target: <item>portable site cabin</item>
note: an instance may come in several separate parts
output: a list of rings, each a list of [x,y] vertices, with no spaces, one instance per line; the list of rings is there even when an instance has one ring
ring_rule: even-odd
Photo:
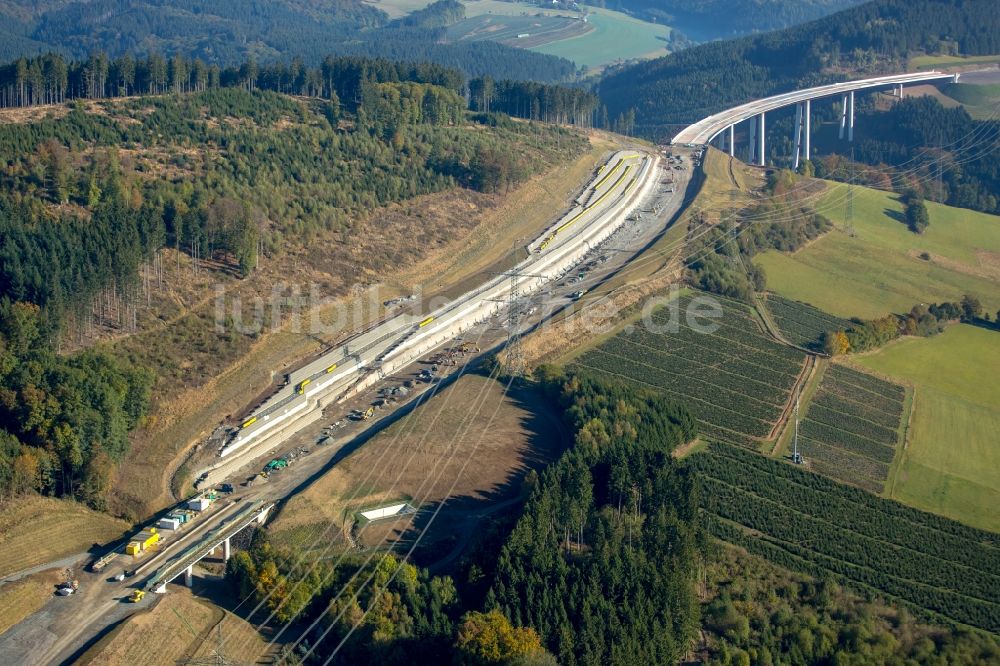
[[[153,545],[157,543],[160,539],[160,535],[155,527],[153,527],[143,531],[135,538],[141,545],[143,550],[148,550]]]
[[[187,502],[187,506],[191,509],[199,512],[208,509],[211,504],[211,500],[207,498],[203,497],[198,497]]]
[[[160,529],[173,530],[177,530],[180,526],[180,522],[177,518],[165,517],[160,519],[157,523],[157,527]]]

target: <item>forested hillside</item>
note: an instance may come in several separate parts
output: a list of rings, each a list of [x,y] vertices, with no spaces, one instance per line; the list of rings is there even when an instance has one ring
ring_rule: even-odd
[[[253,58],[263,63],[300,58],[314,66],[327,54],[428,61],[460,69],[468,75],[555,81],[574,75],[574,65],[564,59],[489,42],[444,44],[435,22],[390,23],[385,12],[359,0],[326,0],[304,3],[293,0],[185,0],[178,2],[163,0],[105,0],[62,2],[54,1],[0,0],[0,59],[7,60],[54,50],[67,58],[80,59],[101,51],[113,58],[128,53],[142,56],[157,53],[167,57],[177,54],[226,67]]]
[[[306,568],[299,554],[259,539],[249,553],[239,553],[228,563],[227,578],[241,598],[252,597],[266,605],[280,623],[299,620],[287,634],[303,652],[345,664],[613,664],[675,663],[686,652],[697,626],[697,601],[693,585],[698,548],[697,511],[692,479],[670,453],[695,435],[695,420],[681,405],[640,390],[554,370],[545,373],[544,385],[575,434],[574,446],[542,473],[526,477],[527,504],[511,533],[495,535],[503,545],[498,562],[496,549],[480,549],[465,578],[435,577],[389,555],[362,560],[356,557],[325,558]],[[484,595],[477,590],[484,578],[489,588]]]
[[[370,240],[354,231],[376,209],[425,194],[467,188],[486,193],[503,192],[541,170],[579,153],[586,141],[570,130],[514,121],[502,114],[470,114],[459,92],[464,78],[456,70],[358,59],[328,59],[311,92],[321,97],[293,97],[260,89],[246,81],[233,87],[120,99],[80,100],[47,108],[24,121],[0,123],[0,158],[6,166],[0,180],[0,420],[0,497],[29,492],[75,496],[101,508],[109,490],[109,475],[129,452],[129,431],[142,423],[153,384],[158,401],[211,378],[246,351],[261,331],[214,325],[210,301],[194,291],[194,300],[206,299],[203,310],[173,319],[155,304],[173,302],[169,280],[212,280],[225,286],[253,274],[259,262],[274,260],[316,238],[335,236],[352,242],[328,257],[324,294],[343,295],[351,284],[391,263],[402,266],[423,251],[392,238]],[[108,354],[56,355],[60,346],[84,346],[105,334],[132,334]],[[153,89],[198,90],[197,78],[168,78]],[[427,228],[419,236],[436,244],[439,229]],[[296,80],[277,78],[268,84],[279,88]],[[264,83],[273,71],[263,67],[257,74]],[[129,87],[147,88],[148,82],[136,80]]]
[[[865,0],[641,0],[611,0],[603,1],[591,0],[586,4],[593,4],[629,13],[646,20],[667,24],[680,30],[698,42],[784,28],[820,17],[860,3]]]
[[[706,44],[614,72],[601,81],[598,91],[612,118],[635,107],[638,132],[654,138],[669,137],[677,128],[730,106],[783,91],[840,80],[853,75],[903,71],[907,55],[917,51],[956,54],[1000,54],[1000,17],[994,0],[877,0],[800,26],[766,34]]]
[[[696,510],[692,481],[671,456],[673,449],[694,438],[697,426],[694,416],[681,405],[653,393],[581,375],[548,372],[542,381],[563,407],[576,435],[575,446],[544,472],[499,557],[494,582],[486,601],[488,608],[497,605],[515,624],[533,627],[561,664],[606,664],[675,663],[685,653],[697,619],[692,584],[697,547]]]
[[[866,185],[899,192],[912,191],[926,199],[995,214],[1000,213],[1000,154],[996,149],[1000,136],[1000,120],[973,120],[964,108],[945,108],[933,97],[906,98],[886,111],[867,110],[858,120],[856,142],[850,155],[862,165],[853,165],[843,156],[832,155],[816,160],[816,176],[842,180],[853,179]],[[829,150],[843,152],[843,146],[829,145]],[[821,143],[820,150],[828,148]]]

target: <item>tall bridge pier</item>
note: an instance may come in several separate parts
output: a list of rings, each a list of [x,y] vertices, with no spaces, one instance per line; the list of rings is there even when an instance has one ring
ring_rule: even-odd
[[[894,98],[903,99],[905,85],[931,82],[958,81],[958,74],[947,74],[935,71],[916,74],[901,74],[832,84],[785,93],[747,103],[713,115],[689,126],[673,137],[671,144],[703,145],[709,144],[722,135],[721,148],[735,157],[735,125],[749,120],[750,161],[766,167],[766,112],[796,105],[794,131],[794,165],[797,169],[802,160],[811,160],[811,127],[812,101],[839,96],[841,105],[839,139],[853,142],[855,119],[855,93],[869,90],[890,89]]]

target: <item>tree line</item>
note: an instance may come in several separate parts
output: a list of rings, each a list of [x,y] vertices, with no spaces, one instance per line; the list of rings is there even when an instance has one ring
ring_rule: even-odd
[[[59,355],[45,333],[49,323],[41,309],[35,304],[4,299],[0,303],[0,500],[34,492],[52,496],[75,498],[96,509],[104,510],[113,472],[129,449],[128,433],[141,424],[149,406],[153,375],[147,369],[125,364],[101,352],[89,351],[69,356]]]
[[[822,345],[825,352],[831,355],[870,351],[876,349],[901,336],[908,335],[927,337],[943,331],[945,326],[952,322],[973,323],[980,320],[987,321],[989,317],[978,298],[967,294],[959,301],[915,305],[906,315],[891,314],[871,320],[855,319],[849,328],[825,332],[822,339]]]
[[[49,53],[31,58],[23,57],[0,66],[0,107],[19,107],[58,103],[73,99],[101,99],[130,96],[203,91],[210,88],[241,87],[248,90],[261,89],[303,96],[343,100],[353,108],[358,104],[362,84],[408,81],[435,85],[461,92],[464,86],[464,75],[458,70],[429,63],[398,62],[382,58],[326,55],[318,67],[308,67],[302,58],[296,57],[287,62],[260,64],[252,57],[240,64],[224,67],[176,54],[168,59],[155,51],[139,59],[128,53],[113,59],[98,51],[82,61],[68,60],[58,53]]]
[[[575,77],[577,68],[567,59],[486,41],[446,42],[443,24],[456,18],[459,10],[448,3],[440,3],[396,22],[374,5],[358,0],[325,0],[321,11],[295,0],[222,0],[173,3],[132,0],[96,0],[85,3],[44,3],[26,16],[23,12],[5,13],[5,36],[0,45],[0,60],[10,60],[51,51],[78,61],[101,51],[114,59],[130,53],[141,59],[158,50],[168,61],[178,54],[225,68],[241,64],[254,55],[267,62],[291,61],[296,56],[313,68],[327,55],[369,57],[432,62],[461,70],[469,77],[519,78],[527,76],[536,81],[557,82]]]
[[[470,109],[486,113],[499,111],[514,117],[587,127],[594,126],[598,100],[595,94],[584,89],[550,85],[526,81],[503,80],[495,81],[489,77],[481,77],[469,81]]]

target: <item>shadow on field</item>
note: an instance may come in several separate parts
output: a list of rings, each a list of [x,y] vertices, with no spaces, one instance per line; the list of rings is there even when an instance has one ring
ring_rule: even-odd
[[[417,513],[405,519],[369,524],[365,529],[382,529],[389,540],[398,540],[397,553],[408,554],[412,549],[412,559],[417,564],[431,568],[436,573],[449,571],[466,550],[499,519],[519,509],[525,497],[524,479],[530,470],[538,471],[558,457],[568,445],[568,436],[558,413],[546,400],[537,387],[515,382],[507,392],[508,401],[528,414],[521,420],[521,426],[528,435],[527,444],[508,469],[498,472],[496,480],[490,488],[477,489],[473,492],[453,496],[444,501],[422,505]],[[467,461],[470,466],[478,463],[474,456]]]

